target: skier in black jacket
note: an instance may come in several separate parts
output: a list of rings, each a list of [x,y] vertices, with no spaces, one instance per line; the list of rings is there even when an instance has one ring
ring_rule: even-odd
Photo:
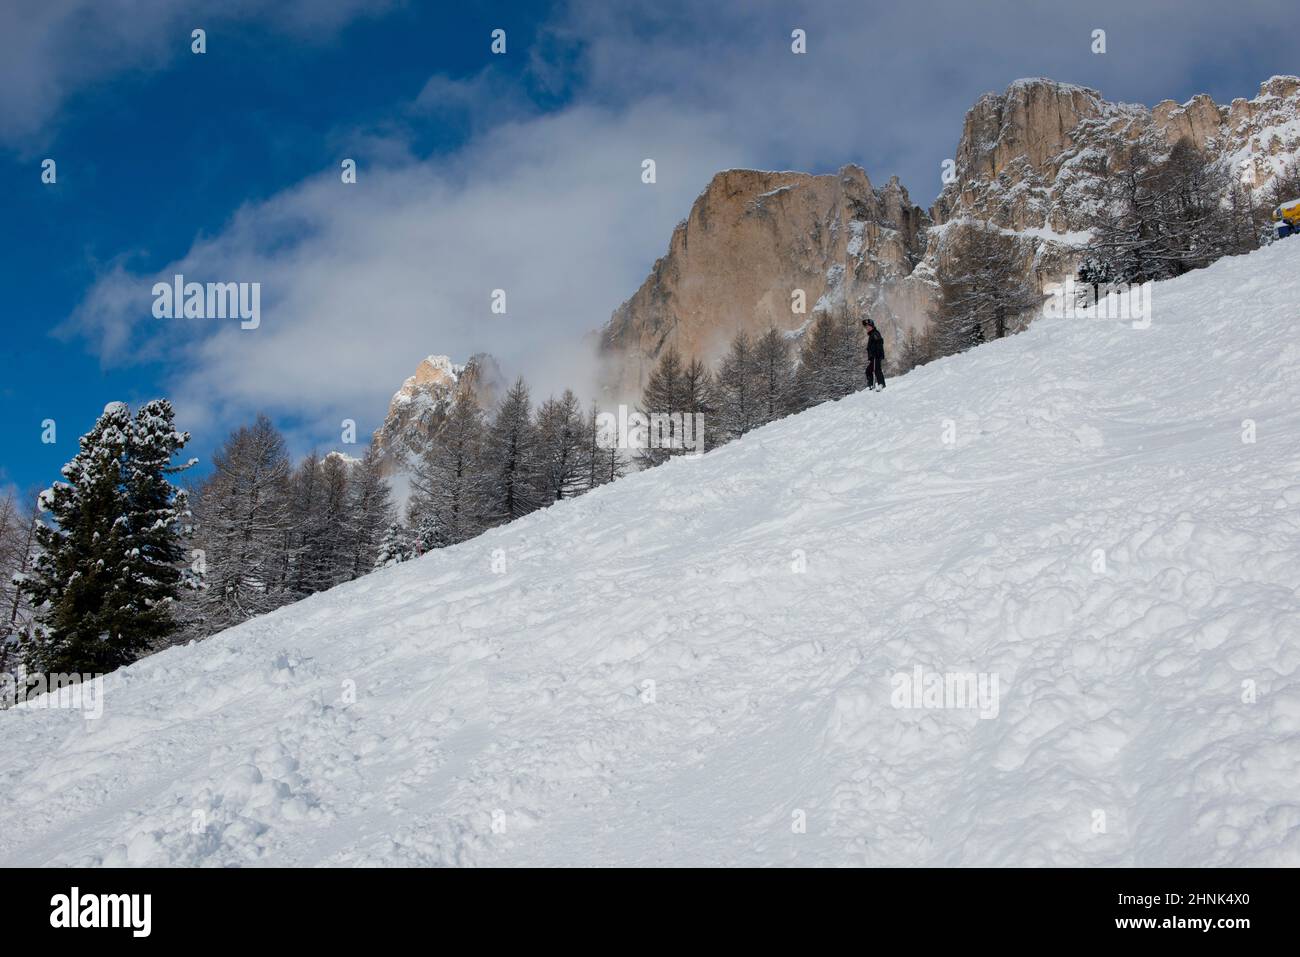
[[[885,389],[885,380],[883,374],[883,366],[885,358],[883,337],[871,319],[863,319],[863,326],[868,329],[867,358],[866,376],[868,388],[874,391],[878,385],[880,389]]]

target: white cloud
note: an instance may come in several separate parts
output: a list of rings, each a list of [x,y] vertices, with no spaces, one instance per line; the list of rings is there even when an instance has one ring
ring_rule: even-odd
[[[219,236],[199,242],[186,256],[154,276],[116,268],[98,282],[72,321],[109,360],[164,356],[181,370],[172,384],[179,405],[202,417],[244,416],[260,408],[309,414],[328,432],[342,416],[373,423],[387,399],[423,355],[441,351],[459,359],[489,350],[509,369],[524,369],[540,391],[587,385],[584,333],[596,328],[643,278],[646,264],[663,251],[668,235],[713,173],[738,155],[714,137],[707,117],[684,118],[665,102],[647,101],[616,114],[585,106],[496,128],[453,157],[381,170],[361,164],[357,185],[343,185],[335,173],[312,179],[268,202],[243,209]],[[262,283],[261,327],[245,332],[235,321],[152,318],[152,282],[179,272],[192,280]],[[658,183],[641,183],[641,161],[650,156],[657,162]],[[507,315],[490,313],[491,293],[498,288],[507,292]]]

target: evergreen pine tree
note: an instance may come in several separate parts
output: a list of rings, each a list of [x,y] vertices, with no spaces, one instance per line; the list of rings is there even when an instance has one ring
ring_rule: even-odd
[[[233,432],[213,458],[213,471],[200,486],[192,504],[196,529],[196,543],[202,550],[202,587],[195,597],[201,634],[210,634],[269,611],[294,599],[295,595],[283,588],[286,533],[290,524],[290,466],[282,436],[265,416],[260,415],[251,427],[242,427]]]
[[[724,441],[738,438],[764,422],[765,406],[761,398],[763,369],[759,366],[759,355],[753,341],[746,331],[741,330],[733,340],[727,354],[723,359],[716,378],[716,388],[718,408],[718,426],[716,430]]]
[[[1085,256],[1079,266],[1076,277],[1078,285],[1078,306],[1091,307],[1107,296],[1107,291],[1116,281],[1113,265],[1110,261],[1099,255],[1092,253]]]
[[[603,436],[599,423],[599,411],[594,402],[584,425],[582,458],[584,481],[584,490],[588,491],[624,476],[627,470],[627,461],[623,452],[609,436]]]
[[[672,450],[674,454],[691,454],[697,450],[706,451],[718,444],[715,438],[717,409],[716,389],[712,374],[701,360],[693,358],[685,367],[682,376],[682,387],[683,439],[686,444],[683,448]],[[693,417],[687,421],[686,416]]]
[[[536,425],[542,486],[547,503],[580,494],[583,483],[584,426],[579,410],[578,400],[571,390],[566,390],[559,399],[551,398],[544,402],[538,411]]]
[[[353,563],[348,545],[351,468],[345,457],[337,453],[328,453],[319,462],[321,490],[310,533],[308,551],[304,557],[309,570],[307,577],[310,593],[325,590],[348,579],[352,571]]]
[[[290,472],[287,483],[288,492],[279,554],[280,586],[299,597],[311,594],[317,584],[318,568],[314,557],[318,537],[323,524],[321,516],[324,487],[320,455],[313,449]]]
[[[393,510],[390,488],[382,474],[378,449],[372,444],[359,464],[355,465],[349,492],[346,528],[351,563],[348,578],[353,579],[367,573],[375,567],[385,529],[390,526]]]
[[[132,657],[115,655],[123,660],[95,662],[87,669],[83,664],[110,653],[107,597],[122,556],[118,519],[126,509],[119,483],[130,422],[126,405],[115,402],[108,405],[90,432],[80,437],[78,454],[61,470],[66,482],[58,482],[40,494],[40,506],[54,521],[37,529],[37,542],[41,551],[32,576],[23,585],[38,610],[37,622],[25,639],[25,656],[28,669],[43,672],[109,671]]]
[[[53,525],[42,524],[35,532],[40,551],[32,575],[22,585],[38,610],[38,620],[25,637],[26,664],[30,670],[48,673],[105,673],[135,660],[146,652],[160,622],[137,618],[147,583],[136,577],[141,557],[127,554],[138,545],[131,537],[144,526],[131,517],[125,478],[133,439],[131,418],[125,403],[108,404],[93,428],[80,439],[78,454],[62,470],[64,479],[42,493],[39,504],[53,519]]]
[[[16,494],[9,492],[0,502],[0,612],[3,616],[0,626],[0,674],[13,673],[20,664],[20,638],[31,627],[31,606],[23,587],[37,554],[36,533],[41,524],[35,495],[31,495],[30,506],[24,507]]]
[[[865,347],[856,324],[846,315],[821,312],[805,335],[800,347],[798,367],[795,374],[794,399],[797,409],[801,410],[848,395],[865,384]]]
[[[406,522],[411,538],[412,546],[417,556],[437,548],[445,547],[453,543],[448,540],[447,535],[436,516],[419,497],[413,497],[408,503]]]
[[[125,521],[121,528],[123,539],[123,566],[116,577],[115,592],[109,600],[123,617],[120,629],[142,635],[151,647],[162,646],[177,627],[172,606],[180,594],[190,516],[187,494],[173,485],[169,477],[195,464],[193,460],[176,466],[171,462],[189,440],[189,433],[176,431],[172,403],[161,399],[148,402],[138,410],[129,430],[124,466]]]
[[[400,522],[392,521],[388,526],[379,542],[373,568],[377,570],[410,560],[418,554],[410,530]]]
[[[910,328],[905,335],[895,361],[895,375],[902,375],[933,360],[934,356],[934,347],[933,338],[930,332],[920,333],[914,328]]]
[[[771,327],[756,343],[754,351],[755,355],[757,398],[759,422],[763,424],[779,419],[791,411],[794,387],[794,369],[788,340],[775,327]]]
[[[970,227],[963,238],[963,245],[940,270],[940,294],[935,317],[939,349],[942,355],[957,353],[988,339],[1005,337],[1022,317],[1041,304],[1041,297],[1025,277],[1020,265],[1020,254],[1016,239],[987,224]]]
[[[484,458],[484,427],[481,411],[472,395],[463,395],[454,404],[417,469],[410,511],[410,522],[422,551],[462,542],[479,534],[484,529],[484,512],[487,507],[486,464]]]
[[[685,371],[680,355],[675,346],[669,345],[664,351],[649,377],[642,393],[639,411],[653,422],[655,416],[671,417],[675,413],[680,414],[684,409]],[[642,468],[650,468],[661,464],[669,458],[673,450],[648,443],[646,447],[635,452],[638,463]],[[673,431],[663,437],[670,442],[676,438],[677,432]]]
[[[502,400],[486,437],[483,457],[485,485],[485,514],[489,524],[498,525],[522,516],[538,508],[544,494],[542,485],[537,433],[531,417],[529,390],[520,377]]]

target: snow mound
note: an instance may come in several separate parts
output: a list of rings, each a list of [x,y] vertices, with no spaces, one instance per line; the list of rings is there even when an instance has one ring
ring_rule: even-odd
[[[923,368],[888,385],[774,424],[699,460],[677,460],[483,536],[313,597],[207,640],[149,658],[106,679],[100,720],[68,710],[15,709],[0,713],[0,864],[207,865],[281,864],[1203,865],[1300,865],[1300,518],[1300,241],[1286,241],[1155,287],[1151,328],[1100,319],[1042,319],[1026,333]],[[929,693],[929,678],[969,675],[984,707]]]

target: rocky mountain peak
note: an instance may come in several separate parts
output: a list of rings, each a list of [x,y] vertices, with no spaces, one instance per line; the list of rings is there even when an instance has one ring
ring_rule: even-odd
[[[431,385],[452,386],[466,367],[455,365],[447,355],[429,355],[417,367],[415,374],[404,382],[402,389],[414,392]]]
[[[956,155],[956,181],[946,186],[930,212],[937,225],[963,217],[984,219],[1013,230],[1039,229],[1064,234],[1086,230],[1092,220],[1099,182],[1133,142],[1144,137],[1168,146],[1185,139],[1213,160],[1225,160],[1239,166],[1250,186],[1262,189],[1277,172],[1277,159],[1288,160],[1300,149],[1300,77],[1274,77],[1263,83],[1255,100],[1236,99],[1229,107],[1220,105],[1203,93],[1181,103],[1167,99],[1153,107],[1109,102],[1093,89],[1041,79],[1018,80],[1000,94],[986,94],[968,111]]]
[[[666,344],[674,343],[683,354],[712,360],[741,328],[758,334],[773,326],[797,336],[819,309],[872,316],[896,345],[906,328],[923,326],[936,293],[935,277],[974,222],[987,222],[1019,237],[1026,274],[1041,286],[1073,271],[1096,218],[1107,173],[1139,137],[1167,147],[1186,138],[1212,159],[1231,163],[1245,184],[1258,191],[1300,153],[1300,77],[1276,76],[1262,83],[1258,97],[1221,106],[1205,95],[1147,106],[1107,101],[1098,90],[1041,77],[1024,78],[980,97],[966,115],[954,158],[955,174],[927,213],[914,205],[896,176],[875,189],[864,170],[851,164],[830,175],[733,169],[718,173],[699,196],[640,289],[616,310],[599,337],[608,396],[634,399]],[[792,310],[792,291],[803,290],[809,307],[804,314]]]
[[[1100,94],[1092,89],[1042,78],[1028,78],[1015,81],[1002,93],[991,93],[983,95],[967,114],[956,158],[958,169],[973,177],[995,178],[1014,162],[1022,160],[1037,168],[1045,166],[1069,144],[1071,131],[1083,120],[1101,114],[1103,101]]]
[[[455,363],[446,355],[429,355],[418,364],[414,374],[406,379],[392,398],[384,422],[374,434],[373,440],[379,452],[384,473],[389,476],[412,470],[418,460],[427,450],[435,434],[456,402],[470,396],[487,410],[494,403],[501,390],[502,376],[495,359],[485,352],[473,356],[463,365]]]
[[[834,309],[869,313],[886,289],[910,273],[924,254],[926,218],[896,177],[877,190],[863,169],[850,164],[831,174],[728,169],[715,175],[671,237],[667,253],[654,266],[641,288],[616,311],[600,337],[600,351],[607,362],[606,389],[613,397],[636,397],[661,351],[671,342],[685,355],[713,360],[741,328],[758,335],[773,326],[785,332],[801,329],[818,310]]]

